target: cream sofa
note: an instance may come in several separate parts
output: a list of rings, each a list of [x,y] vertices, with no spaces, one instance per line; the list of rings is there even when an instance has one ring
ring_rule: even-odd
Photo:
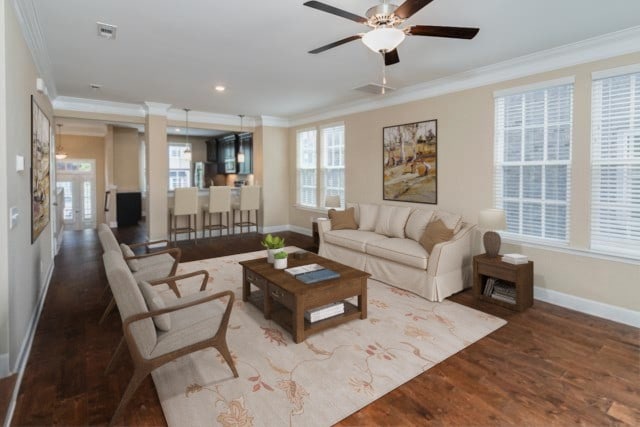
[[[472,262],[471,247],[472,231],[475,225],[462,222],[462,216],[444,211],[379,204],[347,204],[347,208],[354,207],[358,230],[331,230],[331,220],[318,220],[319,242],[319,255],[343,263],[370,273],[372,278],[415,293],[431,301],[441,301],[471,285],[471,268]],[[454,235],[451,241],[436,244],[430,254],[418,242],[429,222],[440,218],[449,229],[454,229]]]

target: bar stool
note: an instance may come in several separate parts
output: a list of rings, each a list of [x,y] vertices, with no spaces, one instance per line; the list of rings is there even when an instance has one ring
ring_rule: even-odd
[[[203,218],[202,222],[203,226],[203,238],[204,236],[205,230],[209,230],[209,237],[211,237],[211,230],[220,230],[220,235],[222,235],[222,230],[227,229],[227,235],[229,235],[229,214],[231,210],[231,188],[227,186],[211,186],[209,189],[209,201],[208,205],[203,206]],[[212,224],[211,214],[218,214],[218,224]],[[226,225],[223,224],[222,219],[222,213],[226,213]],[[205,223],[208,218],[208,225]]]
[[[240,192],[240,201],[234,203],[232,217],[233,222],[232,226],[235,234],[235,226],[240,225],[240,233],[244,232],[242,227],[247,226],[249,233],[251,226],[256,226],[256,232],[258,232],[258,213],[260,206],[260,186],[242,186]],[[235,224],[236,211],[240,211],[240,222]],[[255,210],[255,222],[251,222],[251,211]],[[243,212],[247,212],[248,216],[246,221],[243,221]]]
[[[189,235],[188,239],[191,240],[191,232],[194,232],[195,243],[197,244],[196,219],[198,211],[198,189],[195,187],[189,187],[185,188],[179,188],[175,189],[174,198],[174,207],[170,211],[170,225],[169,236],[171,239],[171,233],[174,232],[174,242],[177,242],[177,234],[187,232]],[[188,225],[185,227],[178,227],[177,220],[179,216],[184,216],[188,216]],[[194,216],[193,227],[192,226],[192,215]]]

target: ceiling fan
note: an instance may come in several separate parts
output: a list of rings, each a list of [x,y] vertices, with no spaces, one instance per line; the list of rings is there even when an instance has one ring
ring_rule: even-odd
[[[385,0],[382,4],[372,7],[365,13],[366,18],[318,1],[307,1],[303,5],[332,14],[369,26],[372,30],[345,38],[310,51],[311,54],[317,54],[355,40],[361,39],[365,45],[375,52],[381,53],[384,58],[385,65],[392,65],[399,62],[399,56],[396,48],[404,39],[406,35],[440,37],[464,39],[472,39],[478,32],[479,28],[416,25],[405,28],[400,28],[404,22],[434,0],[407,0],[399,6],[389,3]]]

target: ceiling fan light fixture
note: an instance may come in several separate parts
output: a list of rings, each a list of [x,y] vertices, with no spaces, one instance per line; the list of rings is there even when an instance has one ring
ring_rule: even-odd
[[[362,38],[363,43],[370,49],[376,53],[385,52],[389,52],[395,49],[399,45],[400,45],[405,38],[405,32],[397,28],[383,27],[381,28],[377,28],[366,33]]]

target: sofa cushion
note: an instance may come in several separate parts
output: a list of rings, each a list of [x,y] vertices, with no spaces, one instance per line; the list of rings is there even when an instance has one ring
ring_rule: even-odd
[[[348,208],[343,211],[338,211],[334,209],[330,209],[328,212],[328,216],[331,221],[331,226],[332,230],[355,229],[359,228],[355,220],[355,208]]]
[[[166,308],[166,305],[156,290],[146,281],[139,282],[139,285],[141,290],[149,311],[154,311]],[[153,317],[153,321],[157,329],[164,331],[169,331],[171,328],[171,316],[167,313]]]
[[[413,240],[404,238],[390,238],[382,240],[374,241],[367,244],[366,249],[367,254],[375,256],[413,267],[426,270],[428,261],[428,254],[422,246],[417,242]]]
[[[438,219],[429,223],[424,233],[419,242],[429,254],[432,252],[433,248],[436,244],[448,241],[452,238],[454,234],[452,229],[447,228],[447,227],[442,220]]]
[[[121,242],[120,247],[124,258],[125,257],[126,258],[135,256],[135,254],[131,248],[127,245]],[[125,261],[132,272],[137,272],[140,268],[140,264],[138,260],[136,259],[130,259]]]
[[[365,251],[365,246],[369,243],[375,241],[388,239],[384,236],[371,231],[349,230],[333,230],[325,233],[324,236],[324,240],[328,243],[347,248],[364,253]]]
[[[432,222],[440,219],[444,224],[447,228],[452,229],[454,235],[460,231],[462,227],[462,215],[445,211],[440,210],[436,210],[431,220]]]
[[[417,242],[419,241],[423,234],[434,213],[432,210],[420,209],[415,209],[411,214],[408,219],[405,228],[405,233],[406,237],[412,239]]]
[[[389,206],[381,205],[378,210],[377,221],[376,219],[375,233],[382,234],[391,237],[405,238],[405,226],[408,218],[411,213],[411,208],[407,207]]]
[[[376,204],[359,204],[359,230],[368,231],[373,231],[375,228],[378,211],[379,206]]]

